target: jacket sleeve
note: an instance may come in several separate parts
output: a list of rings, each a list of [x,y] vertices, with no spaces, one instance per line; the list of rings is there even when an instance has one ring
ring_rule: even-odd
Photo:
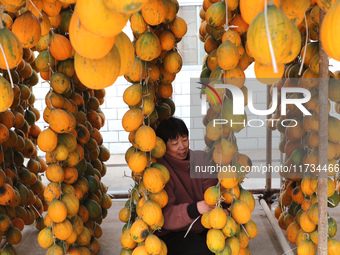
[[[193,221],[189,216],[187,210],[189,203],[184,203],[177,205],[176,204],[176,200],[175,196],[173,192],[174,186],[173,182],[170,180],[165,187],[165,191],[167,192],[168,196],[168,203],[163,209],[164,223],[163,227],[164,229],[173,231],[182,229],[190,225]]]
[[[203,179],[203,192],[207,191],[205,190],[212,186],[216,186],[218,182],[218,179],[216,178],[205,178],[207,179]]]

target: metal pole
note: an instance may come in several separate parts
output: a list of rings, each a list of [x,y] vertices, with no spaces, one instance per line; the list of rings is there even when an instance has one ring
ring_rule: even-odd
[[[294,255],[292,249],[288,243],[281,229],[278,224],[277,220],[276,219],[269,208],[265,200],[261,198],[260,203],[263,209],[266,214],[268,220],[276,236],[283,251],[285,255]]]
[[[271,166],[272,162],[272,131],[267,128],[266,131],[266,165],[270,170],[269,166]],[[269,171],[267,171],[266,176],[266,192],[265,197],[266,201],[270,208],[271,208],[271,194],[272,182],[271,177],[272,179],[272,173]],[[267,109],[269,109],[269,106],[271,102],[270,86],[268,84],[267,89]],[[267,114],[267,119],[269,119],[273,116],[270,114],[268,116]]]
[[[319,163],[320,168],[323,169],[327,167],[328,161],[328,70],[329,62],[327,54],[325,53],[320,40],[319,40],[319,59],[320,57],[319,66],[319,111],[319,145],[318,149]],[[318,184],[318,207],[319,211],[318,228],[318,255],[327,255],[327,239],[328,231],[327,208],[327,171],[322,171],[322,169],[319,173]],[[325,13],[321,8],[320,11],[320,28],[322,23]]]

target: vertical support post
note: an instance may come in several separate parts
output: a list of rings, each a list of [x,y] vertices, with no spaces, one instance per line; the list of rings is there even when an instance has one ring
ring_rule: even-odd
[[[266,131],[266,165],[268,168],[268,170],[270,165],[271,167],[272,162],[272,131],[267,128]],[[272,179],[272,173],[269,171],[267,171],[266,174],[266,191],[265,198],[268,205],[271,209],[271,199]],[[269,106],[271,102],[272,96],[271,98],[270,90],[271,86],[267,85],[267,109],[269,109]],[[269,119],[273,116],[270,114],[268,116],[267,114],[267,119]]]
[[[321,41],[319,41],[319,55],[320,59],[319,64],[320,69],[319,74],[319,142],[318,152],[319,160],[319,165],[321,169],[327,169],[328,157],[328,70],[329,62],[328,57],[324,50],[322,46]],[[318,255],[327,255],[327,241],[328,229],[327,206],[327,171],[321,171],[319,172],[318,185],[318,203],[319,213],[318,236]],[[320,9],[320,28],[325,15],[324,11]]]

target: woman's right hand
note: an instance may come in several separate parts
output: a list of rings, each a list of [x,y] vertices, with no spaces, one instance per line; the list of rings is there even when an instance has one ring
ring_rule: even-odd
[[[212,210],[216,207],[215,206],[211,206],[206,203],[205,200],[204,200],[197,202],[197,208],[200,214],[204,214],[204,213]]]

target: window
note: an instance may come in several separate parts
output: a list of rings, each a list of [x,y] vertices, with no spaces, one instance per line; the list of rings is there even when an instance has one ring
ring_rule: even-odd
[[[204,44],[200,40],[198,34],[199,28],[201,23],[201,19],[199,15],[201,5],[195,5],[188,1],[179,1],[180,5],[180,9],[178,13],[178,16],[183,18],[186,22],[188,27],[187,34],[183,37],[181,42],[178,43],[178,48],[183,60],[183,65],[202,65],[203,58],[205,54],[204,48]]]

